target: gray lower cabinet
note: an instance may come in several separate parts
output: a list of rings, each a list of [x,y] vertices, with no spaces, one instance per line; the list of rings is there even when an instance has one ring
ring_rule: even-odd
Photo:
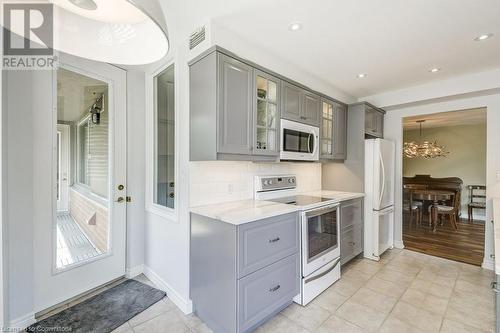
[[[249,332],[291,303],[293,299],[299,292],[300,273],[299,224],[297,213],[291,213],[240,225],[234,225],[191,213],[190,290],[190,296],[193,303],[194,311],[215,333]]]
[[[347,157],[347,106],[327,99],[321,99],[321,110],[320,143],[321,141],[320,152],[320,158],[324,160],[345,160]]]
[[[340,244],[341,250],[341,264],[344,264],[363,252],[363,198],[346,201],[341,203],[340,207],[341,223],[341,240]]]
[[[282,85],[283,97],[281,111],[282,109],[281,117],[286,119],[303,123],[315,126],[320,126],[321,97],[309,91],[286,81],[282,81]]]

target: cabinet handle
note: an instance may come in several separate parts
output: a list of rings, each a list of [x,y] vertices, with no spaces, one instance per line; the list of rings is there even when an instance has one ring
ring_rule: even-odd
[[[271,239],[270,238],[269,243],[274,243],[279,241],[280,239],[280,237],[275,237],[277,238]]]
[[[355,242],[349,242],[349,245],[354,246],[355,244]]]
[[[278,285],[269,289],[269,292],[275,292],[279,289],[280,289],[281,286],[278,284]]]

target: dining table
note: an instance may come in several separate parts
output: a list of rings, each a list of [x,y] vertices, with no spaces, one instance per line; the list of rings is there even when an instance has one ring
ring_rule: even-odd
[[[430,189],[420,188],[418,189],[411,189],[411,200],[415,200],[432,201],[431,211],[430,218],[430,222],[434,232],[436,232],[437,227],[438,215],[438,211],[437,207],[440,201],[448,201],[456,194],[452,191],[448,190]]]

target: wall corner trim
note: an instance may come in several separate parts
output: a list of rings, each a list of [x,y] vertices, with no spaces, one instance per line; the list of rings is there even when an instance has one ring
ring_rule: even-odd
[[[193,308],[192,301],[184,298],[155,272],[150,268],[144,264],[143,274],[148,278],[160,289],[166,292],[169,299],[185,314],[189,314],[193,312]]]
[[[394,247],[400,249],[404,249],[405,247],[403,241],[395,240],[394,243]]]
[[[484,257],[481,266],[484,269],[491,270],[495,270],[495,263],[493,259]]]
[[[29,326],[35,323],[36,321],[34,311],[23,316],[17,318],[10,321],[8,329],[12,329],[21,331],[25,329]]]
[[[143,264],[128,268],[127,266],[125,273],[125,277],[130,279],[135,277],[143,273],[144,269],[144,268]]]

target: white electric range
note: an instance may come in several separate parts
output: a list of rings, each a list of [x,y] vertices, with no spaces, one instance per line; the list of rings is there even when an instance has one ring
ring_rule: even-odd
[[[284,203],[300,207],[301,253],[301,293],[293,300],[302,305],[307,304],[336,281],[340,278],[340,215],[339,203],[334,199],[308,195],[302,195],[296,192],[297,180],[294,175],[281,175],[277,176],[255,176],[255,199]]]

